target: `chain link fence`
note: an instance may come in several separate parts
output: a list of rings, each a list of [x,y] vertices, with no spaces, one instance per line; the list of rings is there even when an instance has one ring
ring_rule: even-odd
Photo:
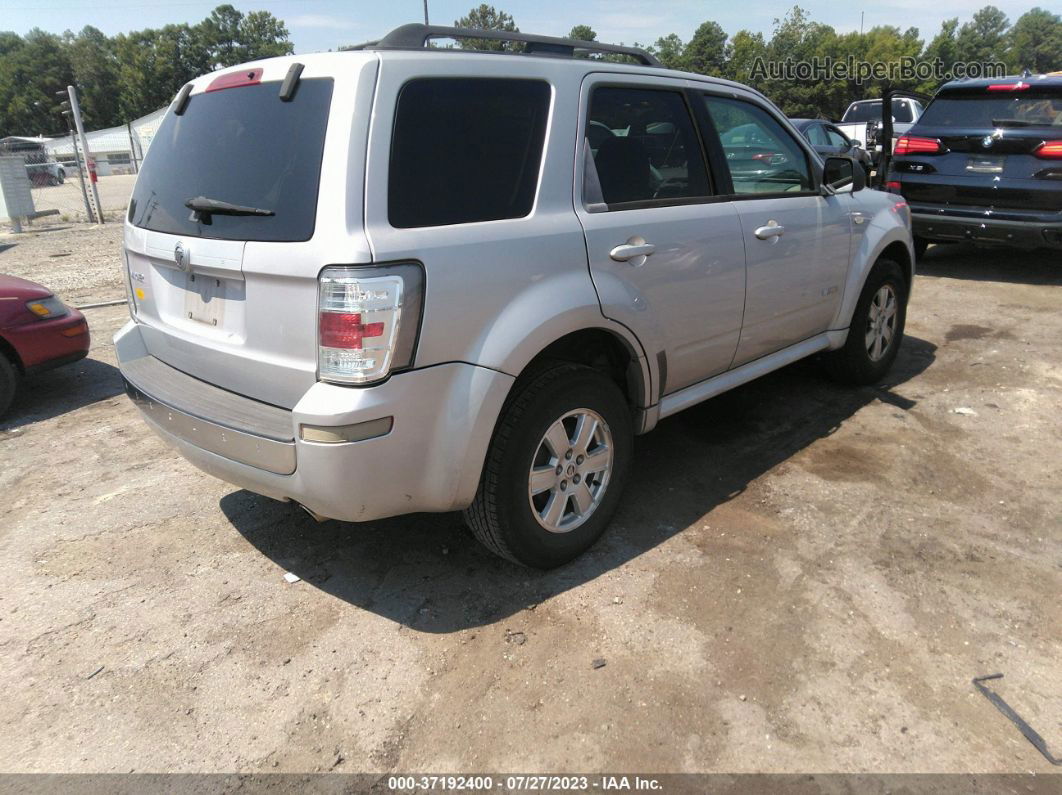
[[[79,164],[86,163],[76,134],[47,137],[11,137],[0,139],[0,156],[13,156],[22,158],[32,198],[33,209],[27,220],[46,219],[73,222],[89,222],[96,213],[95,192],[99,195],[99,207],[105,220],[118,220],[125,211],[141,163],[165,114],[165,108],[121,126],[86,133],[91,160],[97,177],[96,191],[92,191],[90,167],[83,174]],[[11,222],[1,217],[0,222]]]

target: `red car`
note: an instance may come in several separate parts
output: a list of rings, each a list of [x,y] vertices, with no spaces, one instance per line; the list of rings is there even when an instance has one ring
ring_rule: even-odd
[[[64,304],[43,286],[17,277],[0,275],[0,417],[12,402],[22,377],[79,360],[88,354],[90,338],[87,322],[81,312]]]

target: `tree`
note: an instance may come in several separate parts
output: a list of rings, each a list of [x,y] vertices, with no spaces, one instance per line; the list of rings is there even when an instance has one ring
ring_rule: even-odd
[[[752,33],[747,30],[741,30],[734,35],[729,42],[726,49],[726,60],[723,75],[730,79],[756,87],[760,87],[751,74],[757,59],[766,57],[766,43],[761,33]]]
[[[1020,16],[1008,33],[1008,64],[1017,72],[1027,68],[1034,73],[1043,73],[1062,67],[1062,17],[1037,7]]]
[[[242,60],[255,60],[292,54],[294,51],[292,42],[288,38],[289,32],[284,23],[266,11],[251,11],[241,20],[238,31]]]
[[[1006,34],[1008,23],[1006,15],[996,7],[990,5],[984,7],[975,13],[971,21],[962,25],[959,31],[956,42],[958,60],[970,63],[992,63],[1006,61]]]
[[[664,37],[659,38],[650,50],[658,59],[664,67],[671,69],[686,69],[686,61],[684,56],[685,46],[678,34],[671,33]]]
[[[223,4],[215,8],[207,19],[198,26],[197,34],[201,36],[210,54],[212,68],[216,69],[237,64],[243,60],[239,29],[244,15],[230,4]]]
[[[0,135],[35,135],[53,132],[63,127],[56,93],[75,81],[61,37],[35,28],[24,36],[21,46],[13,46],[9,39],[5,46],[11,47],[0,63],[0,118],[4,127]]]
[[[121,120],[119,113],[118,67],[113,40],[92,26],[87,26],[75,36],[68,31],[64,36],[64,45],[67,51],[75,83],[79,88],[79,100],[86,123],[96,127],[107,127],[119,124]]]
[[[489,30],[509,32],[519,32],[519,28],[515,24],[513,17],[507,13],[484,3],[470,10],[469,14],[455,21],[455,27],[483,30]],[[465,39],[458,41],[458,45],[464,49],[486,50],[493,51],[506,51],[514,49],[512,42],[487,39]]]
[[[186,24],[166,26],[157,30],[151,29],[115,36],[115,47],[119,64],[119,112],[123,119],[132,119],[150,112],[169,103],[177,92],[185,83],[212,68],[212,59],[197,30]]]
[[[568,38],[583,41],[596,41],[597,33],[588,25],[575,25],[568,34]]]
[[[687,69],[697,73],[716,76],[723,76],[725,67],[727,34],[715,21],[706,21],[697,28],[693,36],[685,48],[684,57]]]
[[[933,64],[939,62],[941,70],[945,73],[950,73],[958,59],[957,34],[959,23],[958,18],[953,18],[944,21],[939,32],[930,42],[922,53],[921,60]],[[935,77],[920,83],[918,90],[924,93],[933,94],[943,82]]]

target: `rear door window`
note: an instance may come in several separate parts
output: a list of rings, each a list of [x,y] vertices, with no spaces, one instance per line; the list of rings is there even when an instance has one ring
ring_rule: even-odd
[[[171,234],[229,240],[302,241],[312,238],[315,222],[323,147],[333,87],[331,78],[302,79],[292,100],[284,103],[278,96],[280,82],[269,82],[192,95],[182,116],[168,113],[151,144],[131,199],[127,218],[138,227]],[[238,216],[211,213],[209,225],[186,206],[187,201],[199,197],[270,211],[273,215]]]
[[[711,190],[700,143],[683,94],[678,91],[624,87],[600,87],[593,90],[585,134],[592,154],[603,201],[610,206],[646,202],[663,204],[710,196]]]
[[[388,177],[388,215],[391,226],[398,228],[425,227],[519,218],[530,214],[536,194],[552,89],[545,81],[484,78],[426,78],[409,81],[400,91],[396,110]]]
[[[704,98],[709,116],[719,138],[732,181],[734,194],[762,194],[804,192],[812,189],[813,185],[807,154],[794,138],[765,110],[749,102],[706,94]]]

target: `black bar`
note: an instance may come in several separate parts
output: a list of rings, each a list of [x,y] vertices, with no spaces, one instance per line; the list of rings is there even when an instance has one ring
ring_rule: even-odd
[[[293,63],[289,69],[287,74],[280,88],[279,97],[282,101],[288,102],[293,99],[298,86],[300,77],[305,65],[301,63]]]
[[[182,115],[186,109],[192,88],[192,84],[187,82],[181,89],[176,98],[174,110],[175,115]]]
[[[627,55],[645,66],[661,66],[660,62],[651,54],[640,48],[506,31],[480,30],[410,23],[394,29],[380,40],[359,45],[350,49],[401,50],[426,48],[432,38],[450,38],[458,40],[485,39],[501,41],[520,42],[527,44],[527,53],[560,55],[571,57],[576,50]]]

